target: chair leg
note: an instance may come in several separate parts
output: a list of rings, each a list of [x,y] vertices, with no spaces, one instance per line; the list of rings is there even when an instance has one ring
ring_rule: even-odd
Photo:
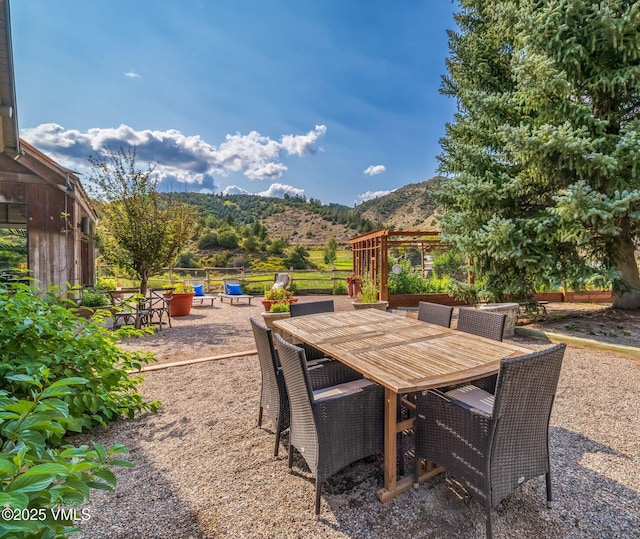
[[[259,408],[259,412],[257,425],[259,428],[262,424],[263,412],[263,408],[261,405]]]
[[[546,476],[546,482],[547,504],[547,508],[552,508],[553,506],[552,488],[551,485],[551,473],[547,472],[545,478]]]
[[[315,511],[316,519],[320,513],[320,509],[321,487],[321,483],[316,477],[316,490],[315,507]]]
[[[291,440],[289,441],[288,460],[288,466],[290,473],[292,472],[293,462],[293,445],[291,444]]]
[[[276,431],[276,436],[274,453],[274,457],[277,457],[279,452],[279,446],[282,429],[282,415],[280,415],[277,420],[275,425]]]
[[[280,431],[281,430],[277,429],[275,443],[274,454],[274,458],[278,456],[279,451],[280,435]]]
[[[492,532],[491,511],[491,505],[490,501],[487,501],[485,509],[486,511],[486,538],[488,539],[492,539],[493,535]]]

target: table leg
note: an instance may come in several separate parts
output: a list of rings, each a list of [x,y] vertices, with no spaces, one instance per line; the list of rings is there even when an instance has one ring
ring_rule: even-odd
[[[388,388],[385,388],[385,419],[384,442],[384,488],[378,494],[379,499],[384,502],[387,497],[385,493],[392,493],[396,491],[397,473],[397,394]]]

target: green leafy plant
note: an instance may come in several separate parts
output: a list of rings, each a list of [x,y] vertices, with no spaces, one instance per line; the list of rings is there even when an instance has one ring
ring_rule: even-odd
[[[284,300],[292,297],[293,293],[288,290],[283,288],[273,289],[269,288],[265,288],[264,295],[264,300]]]
[[[479,286],[475,284],[472,284],[461,281],[450,281],[448,288],[448,294],[453,297],[469,305],[477,306],[480,302],[490,300],[491,298],[490,294]]]
[[[81,305],[87,307],[94,307],[107,306],[111,304],[109,297],[103,291],[99,289],[85,288],[82,292],[81,301]]]
[[[120,443],[108,449],[96,443],[78,447],[62,443],[68,433],[82,431],[124,415],[132,418],[136,412],[157,409],[158,403],[145,403],[137,391],[139,379],[128,374],[153,358],[149,355],[122,352],[116,345],[118,333],[77,317],[69,307],[75,306],[73,301],[60,299],[51,291],[42,294],[34,287],[14,283],[10,289],[0,283],[0,503],[6,511],[27,511],[32,518],[6,518],[0,519],[0,537],[41,538],[65,537],[74,532],[72,508],[88,500],[92,489],[113,490],[117,481],[110,467],[132,465],[118,457],[127,451]]]
[[[285,301],[276,301],[276,302],[272,304],[270,308],[270,312],[277,313],[290,312],[290,303]]]
[[[335,280],[333,283],[332,290],[332,294],[335,295],[345,295],[347,292],[347,287],[344,281],[340,280]]]
[[[362,279],[362,285],[360,301],[363,303],[374,303],[379,301],[379,288],[377,282],[372,279],[369,275],[365,275]]]
[[[184,294],[185,293],[189,294],[195,292],[192,284],[186,283],[182,283],[181,282],[173,284],[168,283],[164,286],[167,288],[173,288],[173,293],[180,294]]]
[[[107,291],[109,290],[113,290],[117,288],[117,279],[115,278],[99,277],[96,282],[95,288],[99,290]]]

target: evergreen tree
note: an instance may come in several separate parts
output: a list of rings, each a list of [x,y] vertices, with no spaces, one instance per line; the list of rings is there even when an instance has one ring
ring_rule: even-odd
[[[437,196],[444,210],[442,226],[445,237],[472,258],[475,272],[497,299],[507,294],[528,298],[540,282],[549,278],[578,287],[597,274],[612,281],[615,307],[640,308],[640,280],[633,248],[640,234],[640,151],[640,4],[619,0],[600,2],[585,0],[536,0],[506,1],[462,0],[456,18],[460,32],[450,32],[449,76],[444,78],[442,92],[458,99],[458,111],[442,142],[441,168],[448,176]]]

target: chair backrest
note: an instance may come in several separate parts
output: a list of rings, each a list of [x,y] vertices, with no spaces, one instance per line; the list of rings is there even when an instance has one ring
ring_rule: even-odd
[[[269,404],[275,408],[279,405],[279,401],[281,389],[277,379],[279,375],[279,366],[278,356],[274,348],[272,331],[261,323],[255,318],[251,316],[250,321],[253,330],[254,338],[258,354],[263,386],[262,391],[262,397],[270,401]]]
[[[147,291],[149,291],[149,298],[148,305],[150,309],[155,310],[160,309],[168,311],[170,302],[172,298],[174,288],[152,288]]]
[[[334,312],[334,300],[324,300],[322,301],[300,303],[296,303],[290,304],[290,316],[292,317],[329,312]]]
[[[547,349],[511,359],[502,360],[497,380],[492,418],[495,429],[492,447],[492,475],[501,475],[500,455],[509,455],[520,456],[525,462],[525,472],[520,468],[519,476],[527,476],[526,468],[531,468],[531,474],[524,479],[540,474],[539,470],[548,468],[548,452],[547,447],[549,422],[566,346],[565,344],[558,344]],[[518,478],[505,478],[493,482],[495,492],[492,492],[492,500],[496,503],[502,499],[514,488]]]
[[[480,310],[473,308],[459,308],[457,329],[464,332],[484,337],[498,341],[502,341],[506,316],[506,314]]]
[[[141,294],[139,288],[124,288],[119,290],[111,290],[107,291],[113,306],[118,307],[138,308],[141,301],[143,302],[145,298]]]
[[[271,288],[275,290],[276,289],[284,288],[285,289],[289,287],[290,283],[290,278],[288,273],[277,273],[274,278],[274,282]]]
[[[434,324],[448,328],[451,326],[451,323],[453,311],[453,307],[429,302],[419,301],[418,320]]]
[[[286,342],[279,334],[275,334],[275,345],[282,368],[290,404],[291,422],[291,432],[294,437],[298,428],[306,432],[311,425],[315,430],[315,422],[312,409],[313,397],[313,392],[307,368],[306,359],[303,349]],[[305,453],[305,459],[311,468],[314,469],[314,463],[306,460],[312,456]],[[293,440],[294,446],[297,440]]]

